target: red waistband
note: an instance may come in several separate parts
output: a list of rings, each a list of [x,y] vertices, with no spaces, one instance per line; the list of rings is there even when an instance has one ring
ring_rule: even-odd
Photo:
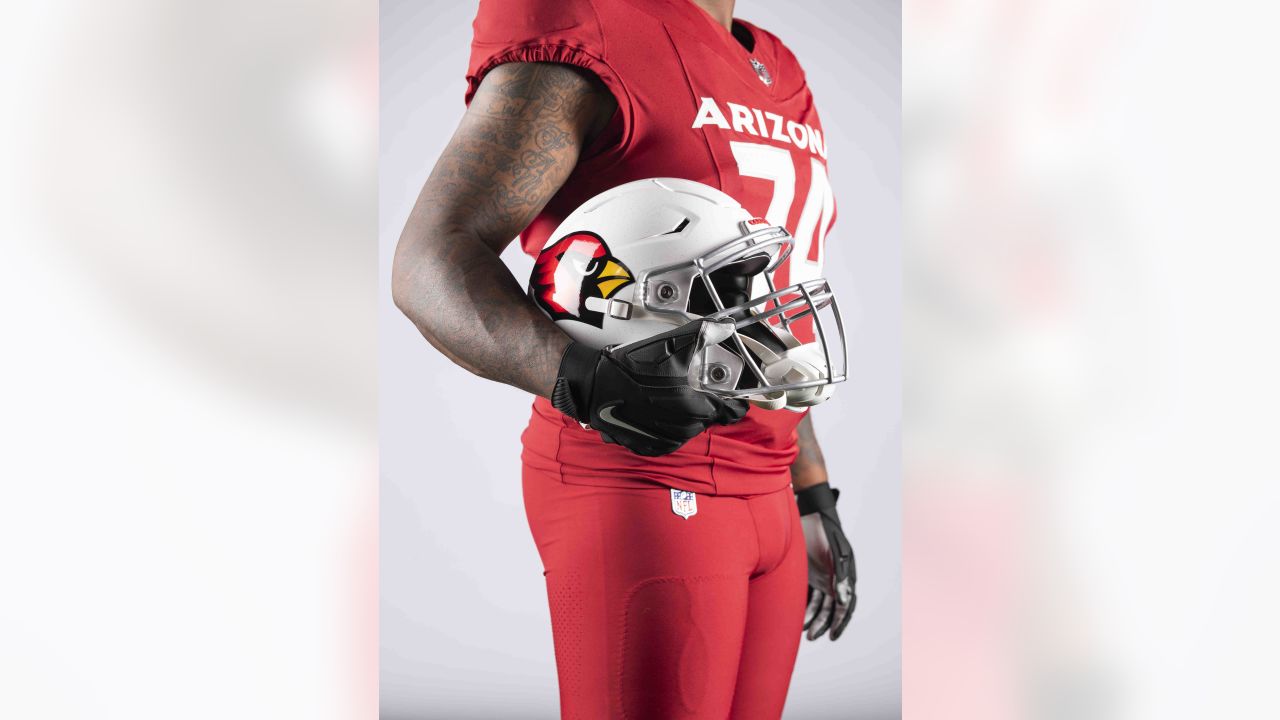
[[[528,466],[559,475],[565,483],[613,487],[651,487],[655,485],[714,495],[754,495],[775,492],[790,485],[790,467],[797,453],[793,431],[780,443],[769,428],[753,427],[751,416],[734,426],[709,430],[696,437],[675,453],[655,458],[639,456],[620,446],[604,442],[596,431],[587,429],[555,410],[544,399],[534,403],[530,421],[522,437],[523,447],[522,460]]]

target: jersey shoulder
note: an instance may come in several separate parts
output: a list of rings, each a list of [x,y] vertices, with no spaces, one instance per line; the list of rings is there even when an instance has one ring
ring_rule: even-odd
[[[567,64],[589,69],[611,86],[615,84],[609,69],[603,61],[604,43],[600,24],[591,0],[481,0],[473,25],[473,35],[467,73],[465,101],[469,103],[489,70],[501,64],[513,62],[535,62]]]
[[[474,43],[504,45],[538,44],[542,45],[569,44],[595,48],[600,45],[601,30],[592,0],[480,0],[478,12],[473,23]]]

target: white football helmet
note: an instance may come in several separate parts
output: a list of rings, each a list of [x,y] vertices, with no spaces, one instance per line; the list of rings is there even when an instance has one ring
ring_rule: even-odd
[[[729,195],[701,183],[681,179],[655,178],[629,182],[593,197],[568,216],[554,232],[536,260],[529,286],[530,297],[570,338],[594,348],[623,345],[651,337],[700,318],[709,319],[688,379],[692,387],[728,398],[743,398],[768,409],[786,408],[797,411],[828,399],[833,384],[845,380],[846,352],[838,305],[826,280],[821,278],[775,289],[771,274],[790,254],[794,240],[787,230],[753,216]]]

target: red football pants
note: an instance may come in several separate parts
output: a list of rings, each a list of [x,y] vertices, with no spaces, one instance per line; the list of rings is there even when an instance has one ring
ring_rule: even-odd
[[[686,519],[674,513],[671,492],[664,487],[616,488],[562,482],[555,474],[525,466],[523,479],[526,513],[545,568],[559,682],[562,718],[569,720],[629,719],[639,720],[780,718],[801,636],[807,586],[804,541],[792,489],[748,497],[697,495],[697,512]]]

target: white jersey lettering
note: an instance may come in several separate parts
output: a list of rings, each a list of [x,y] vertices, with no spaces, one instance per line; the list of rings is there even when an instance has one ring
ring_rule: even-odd
[[[701,103],[698,113],[693,122],[692,129],[698,129],[709,123],[725,130],[729,130],[729,123],[713,99],[708,97],[702,97]]]
[[[749,109],[741,105],[730,102],[726,104],[729,109],[732,120],[732,124],[734,132],[745,132],[758,137],[759,133],[755,130]]]
[[[727,101],[722,103],[711,97],[701,97],[699,107],[691,126],[695,131],[710,125],[723,130],[762,138],[808,150],[815,155],[825,160],[827,156],[827,147],[821,131],[811,126],[787,119],[779,114]]]

